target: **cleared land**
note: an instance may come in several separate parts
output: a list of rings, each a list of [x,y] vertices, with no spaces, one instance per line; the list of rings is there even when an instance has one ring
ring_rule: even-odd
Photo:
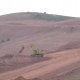
[[[3,80],[41,80],[79,80],[80,78],[80,56],[80,20],[79,18],[75,18],[57,15],[53,15],[42,13],[33,13],[27,12],[29,13],[18,13],[1,16],[0,17],[0,79]],[[34,49],[38,48],[40,50],[44,50],[44,56],[43,58],[39,57],[33,57],[31,56],[33,53],[30,47],[32,45]],[[24,49],[21,53],[20,51],[23,47],[24,45]]]

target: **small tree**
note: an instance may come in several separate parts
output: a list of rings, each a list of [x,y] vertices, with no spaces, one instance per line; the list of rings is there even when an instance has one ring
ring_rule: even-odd
[[[45,11],[44,14],[47,14]]]
[[[22,53],[25,48],[26,47],[22,46],[18,53],[18,55]]]
[[[4,43],[6,41],[2,40],[1,39],[1,43]]]
[[[5,41],[10,41],[10,38],[9,38]]]

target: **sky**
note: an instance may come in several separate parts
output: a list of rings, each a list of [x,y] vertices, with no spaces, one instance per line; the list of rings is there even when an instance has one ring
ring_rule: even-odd
[[[54,14],[63,15],[67,16],[80,17],[80,0],[0,0],[0,15],[8,14],[12,13],[21,12],[43,12],[41,13],[45,12],[50,14]]]

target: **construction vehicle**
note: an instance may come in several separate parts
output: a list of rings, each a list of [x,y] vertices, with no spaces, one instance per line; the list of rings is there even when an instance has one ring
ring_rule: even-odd
[[[34,53],[30,56],[37,57],[44,57],[44,50],[41,50],[37,48],[32,44],[30,44],[30,47],[33,52]]]

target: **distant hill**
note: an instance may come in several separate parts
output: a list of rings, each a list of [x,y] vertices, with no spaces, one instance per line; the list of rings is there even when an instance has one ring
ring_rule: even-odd
[[[62,50],[66,48],[72,48],[70,49],[80,47],[80,45],[76,45],[79,43],[80,43],[80,18],[69,17],[65,16],[55,15],[43,13],[37,13],[27,12],[23,13],[23,12],[21,13],[17,13],[9,14],[1,16],[0,17],[0,45],[1,49],[0,50],[0,54],[4,54],[8,53],[15,54],[18,48],[17,46],[19,45],[22,46],[24,44],[28,44],[32,43],[36,45],[40,48],[46,51],[58,51]],[[27,50],[24,54],[28,53],[29,49],[27,49]],[[72,47],[73,46],[75,47]]]
[[[31,19],[36,20],[41,20],[54,21],[62,21],[74,18],[72,17],[71,17],[59,15],[47,14],[46,12],[42,13],[34,12],[23,12],[19,13],[14,13],[1,16],[0,17],[0,21],[4,21],[9,20],[7,21],[11,20],[9,21],[14,20],[27,20]]]

